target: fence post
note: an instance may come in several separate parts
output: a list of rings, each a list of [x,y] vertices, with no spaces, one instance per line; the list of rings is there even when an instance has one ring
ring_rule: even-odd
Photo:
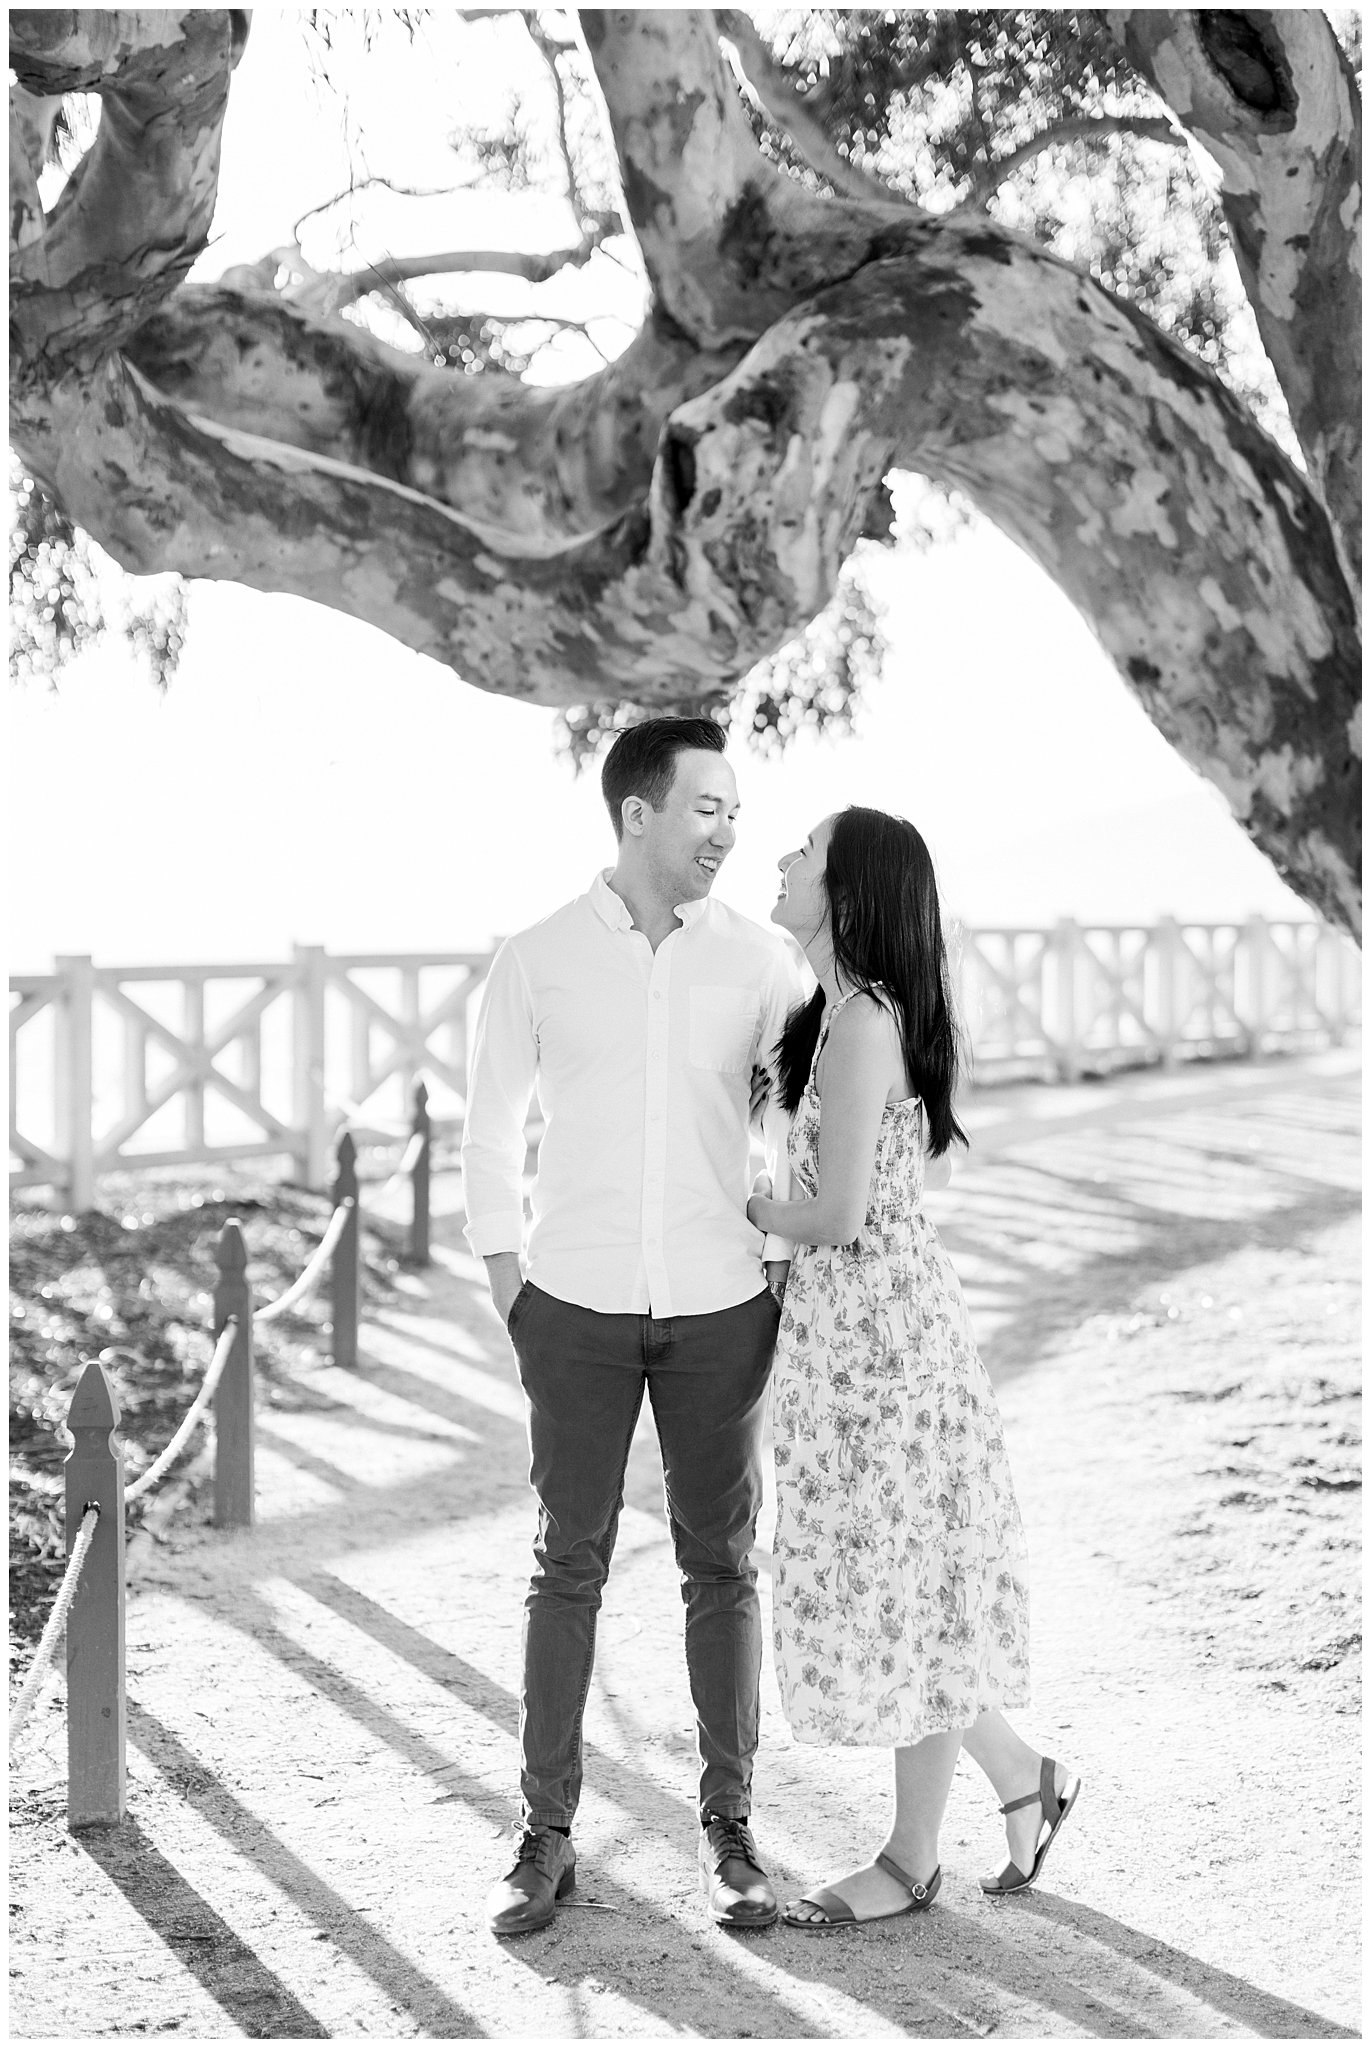
[[[327,960],[324,947],[296,944],[292,947],[295,976],[293,999],[293,1121],[297,1135],[301,1181],[309,1188],[319,1190],[325,1186],[328,1162],[328,1120],[325,1087],[325,997],[327,981]]]
[[[1075,919],[1061,918],[1057,923],[1049,941],[1049,950],[1053,965],[1054,1001],[1054,1022],[1057,1041],[1058,1079],[1071,1083],[1079,1078],[1081,1067],[1077,1017],[1076,987],[1079,934]]]
[[[360,1284],[360,1218],[355,1143],[350,1130],[344,1127],[337,1141],[332,1196],[334,1206],[350,1200],[352,1205],[331,1258],[333,1364],[350,1369],[357,1365],[358,1324]]]
[[[1272,997],[1269,951],[1271,941],[1265,916],[1254,913],[1246,921],[1243,931],[1247,954],[1247,993],[1249,1014],[1242,1019],[1246,1040],[1245,1054],[1250,1058],[1260,1052]],[[1298,1024],[1298,1004],[1293,1007],[1292,1023]],[[1237,977],[1235,972],[1235,999]]]
[[[1156,951],[1157,989],[1157,1031],[1162,1069],[1174,1067],[1176,1047],[1182,1030],[1180,982],[1184,944],[1180,925],[1174,916],[1166,915],[1158,919],[1153,936]]]
[[[126,1736],[124,1587],[125,1581],[124,1482],[122,1455],[111,1438],[121,1416],[111,1381],[99,1361],[88,1361],[76,1386],[66,1420],[74,1443],[65,1465],[66,1548],[71,1555],[88,1502],[101,1509],[66,1625],[68,1704],[68,1825],[71,1830],[94,1824],[118,1824],[124,1817]]]
[[[412,1206],[409,1251],[410,1260],[420,1267],[430,1263],[430,1213],[432,1133],[426,1083],[420,1078],[415,1081],[413,1092],[412,1136],[420,1136],[422,1140],[411,1174]]]
[[[1331,997],[1327,1020],[1330,1046],[1339,1047],[1344,1043],[1348,1024],[1353,1012],[1353,998],[1358,987],[1359,963],[1350,940],[1335,929],[1321,929],[1316,940],[1313,967],[1317,1000],[1320,964],[1326,960],[1331,973],[1323,978],[1332,982]]]
[[[214,1490],[214,1524],[220,1527],[252,1527],[255,1513],[255,1402],[251,1295],[246,1272],[246,1250],[241,1227],[236,1218],[227,1219],[214,1248],[219,1274],[215,1289],[213,1334],[216,1344],[231,1318],[237,1327],[232,1349],[214,1396],[216,1439]]]
[[[56,1148],[66,1167],[66,1198],[75,1214],[89,1210],[94,1203],[92,1048],[94,973],[91,956],[57,955],[53,964],[63,983],[56,1009],[58,1032],[56,1078]]]

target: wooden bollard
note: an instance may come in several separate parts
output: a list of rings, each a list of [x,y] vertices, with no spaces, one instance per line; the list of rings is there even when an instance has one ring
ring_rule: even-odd
[[[360,1282],[360,1218],[355,1144],[351,1132],[345,1127],[337,1141],[332,1196],[334,1207],[350,1199],[352,1206],[331,1257],[331,1286],[334,1365],[354,1369],[357,1363]]]
[[[409,1250],[410,1262],[421,1267],[430,1263],[430,1213],[432,1133],[426,1084],[421,1078],[415,1082],[413,1093],[412,1135],[422,1139],[411,1175],[412,1205]]]
[[[240,1223],[232,1217],[224,1223],[214,1250],[220,1274],[215,1288],[213,1333],[216,1345],[231,1318],[237,1331],[214,1397],[216,1440],[214,1487],[214,1523],[221,1527],[252,1527],[255,1513],[255,1405],[252,1306],[246,1268],[246,1250]]]
[[[87,1503],[99,1505],[100,1513],[66,1624],[68,1703],[68,1828],[119,1823],[124,1817],[126,1760],[124,1479],[122,1455],[112,1440],[121,1415],[111,1381],[98,1360],[86,1363],[72,1399],[66,1423],[75,1443],[65,1465],[66,1548],[69,1556],[78,1537]]]

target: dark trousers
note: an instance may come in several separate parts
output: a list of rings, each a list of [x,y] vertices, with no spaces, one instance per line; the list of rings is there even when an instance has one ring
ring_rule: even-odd
[[[725,1311],[660,1320],[635,1314],[606,1314],[571,1305],[525,1282],[508,1322],[529,1407],[531,1482],[540,1504],[534,1569],[525,1605],[520,1730],[524,1813],[529,1824],[571,1826],[582,1780],[581,1726],[594,1658],[596,1622],[616,1536],[628,1456],[645,1389],[650,1399],[663,1459],[666,1505],[682,1582],[687,1667],[698,1726],[701,1807],[741,1818],[750,1812],[751,1771],[758,1736],[761,1622],[751,1550],[762,1494],[759,1438],[779,1312],[769,1291]]]

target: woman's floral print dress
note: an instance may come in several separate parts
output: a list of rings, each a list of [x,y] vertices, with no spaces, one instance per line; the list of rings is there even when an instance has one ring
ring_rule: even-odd
[[[977,1353],[961,1288],[942,1244],[923,1211],[923,1106],[913,1098],[884,1111],[865,1226],[851,1246],[798,1246],[790,1270],[773,1374],[773,1417],[779,1502],[774,1555],[774,1630],[781,1698],[793,1733],[804,1742],[902,1746],[971,1724],[985,1709],[1022,1707],[1028,1700],[1026,1549],[993,1390]],[[811,1073],[790,1133],[795,1197],[816,1194],[820,1105]],[[816,1062],[839,1003],[827,1016],[815,1055]]]

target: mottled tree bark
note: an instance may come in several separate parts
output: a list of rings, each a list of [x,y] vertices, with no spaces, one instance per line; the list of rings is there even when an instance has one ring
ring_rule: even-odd
[[[1326,502],[1355,590],[1360,587],[1361,339],[1361,129],[1359,92],[1349,64],[1324,14],[1317,8],[1269,11],[1216,8],[1181,12],[1160,9],[1110,12],[1105,17],[1131,62],[1164,98],[1186,130],[1214,157],[1223,175],[1222,202],[1242,279],[1310,471]]]
[[[645,328],[617,363],[579,385],[555,390],[438,370],[335,320],[311,319],[270,293],[181,282],[209,226],[224,96],[242,29],[229,13],[109,15],[17,15],[20,84],[37,94],[79,79],[106,99],[100,141],[38,233],[24,179],[11,206],[17,344],[12,353],[12,426],[18,447],[73,517],[129,567],[226,578],[312,597],[370,621],[484,688],[554,704],[618,695],[646,704],[713,703],[822,609],[856,537],[879,519],[889,469],[908,465],[959,486],[1066,590],[1169,740],[1224,791],[1253,838],[1306,898],[1351,929],[1357,926],[1357,621],[1347,570],[1345,446],[1328,391],[1300,400],[1311,473],[1301,476],[1211,373],[1096,283],[986,219],[935,219],[900,201],[812,194],[759,156],[707,13],[588,13],[583,24],[653,295]],[[1301,365],[1322,333],[1295,305],[1281,332]],[[1270,261],[1252,289],[1278,305]]]
[[[47,95],[83,91],[99,93],[103,112],[95,141],[63,192],[42,234],[11,253],[11,363],[21,383],[39,381],[79,364],[93,365],[133,333],[145,316],[186,273],[208,237],[217,191],[220,134],[231,72],[246,38],[245,16],[230,12],[120,12],[89,10],[16,11],[10,15],[11,59],[20,87]]]

